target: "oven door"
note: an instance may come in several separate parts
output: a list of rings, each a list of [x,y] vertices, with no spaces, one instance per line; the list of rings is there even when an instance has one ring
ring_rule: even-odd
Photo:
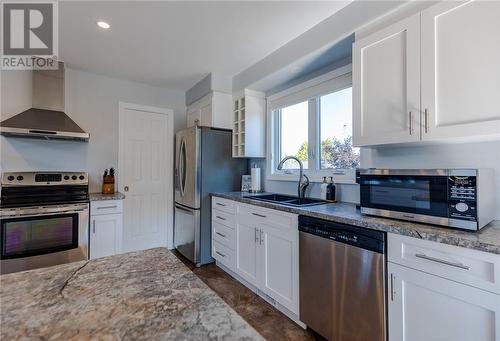
[[[400,219],[407,219],[436,224],[443,223],[439,220],[448,220],[447,182],[448,176],[440,173],[436,171],[436,174],[399,174],[393,171],[393,173],[385,174],[365,174],[361,173],[359,178],[360,190],[360,201],[362,213],[384,216]]]
[[[18,209],[2,209],[0,224],[0,256],[2,268],[1,273],[8,273],[87,259],[88,231],[88,204],[68,205],[26,208]]]

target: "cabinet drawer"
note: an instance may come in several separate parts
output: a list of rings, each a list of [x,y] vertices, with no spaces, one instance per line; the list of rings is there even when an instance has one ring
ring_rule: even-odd
[[[237,205],[238,217],[239,220],[256,222],[257,223],[263,223],[269,225],[277,225],[286,227],[291,228],[297,228],[297,216],[292,214],[285,213],[278,211],[259,207],[251,205]]]
[[[235,256],[234,251],[233,251],[227,247],[220,243],[214,240],[213,243],[212,257],[230,269],[233,270],[235,269]]]
[[[235,212],[235,202],[233,201],[217,197],[213,197],[212,200],[212,208],[226,212],[230,214],[234,214]]]
[[[104,200],[100,201],[92,201],[90,207],[90,214],[93,215],[112,214],[121,213],[123,209],[122,206],[122,200]]]
[[[388,261],[406,266],[474,287],[500,294],[500,255],[493,254],[439,243],[425,240],[392,234],[388,234]]]
[[[216,241],[233,250],[235,250],[235,244],[236,246],[235,237],[235,233],[234,229],[232,229],[226,226],[221,224],[214,221],[213,224],[213,239]]]
[[[212,212],[212,221],[215,222],[222,224],[234,229],[235,216],[226,212],[214,209]]]

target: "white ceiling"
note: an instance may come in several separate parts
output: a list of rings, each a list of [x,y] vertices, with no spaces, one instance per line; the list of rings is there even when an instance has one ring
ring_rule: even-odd
[[[208,73],[213,72],[228,76],[234,76],[347,5],[350,1],[279,1],[273,2],[261,1],[185,2],[131,1],[66,1],[59,3],[60,56],[69,66],[97,73],[180,90],[187,90]],[[111,30],[100,29],[96,24],[99,19],[111,23]]]

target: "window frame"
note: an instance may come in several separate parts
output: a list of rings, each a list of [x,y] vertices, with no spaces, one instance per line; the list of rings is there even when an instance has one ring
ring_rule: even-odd
[[[280,126],[280,115],[275,114],[282,108],[302,102],[308,101],[309,110],[308,133],[308,164],[309,168],[303,171],[310,178],[311,182],[321,182],[325,176],[328,177],[332,176],[335,182],[353,184],[355,183],[355,169],[321,169],[320,164],[321,147],[319,142],[320,134],[320,97],[352,86],[352,65],[349,64],[332,71],[268,97],[267,102],[267,142],[266,146],[268,158],[266,175],[269,180],[297,181],[299,170],[277,170],[278,158],[280,154],[280,148],[279,144],[281,131]]]

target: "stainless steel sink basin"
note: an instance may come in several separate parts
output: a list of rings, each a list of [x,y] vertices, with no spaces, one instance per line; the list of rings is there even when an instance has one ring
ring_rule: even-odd
[[[311,198],[303,198],[299,199],[298,197],[278,194],[264,194],[266,195],[261,195],[249,197],[247,198],[249,199],[268,202],[289,206],[298,207],[311,206],[325,204],[329,202],[323,200]]]

